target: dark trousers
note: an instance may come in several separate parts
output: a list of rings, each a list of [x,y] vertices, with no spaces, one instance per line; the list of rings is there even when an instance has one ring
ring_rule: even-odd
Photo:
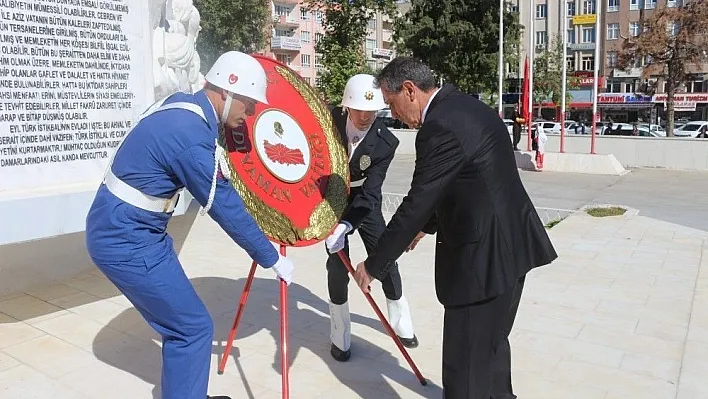
[[[348,285],[350,278],[349,273],[339,257],[337,253],[329,255],[326,265],[327,269],[328,288],[330,299],[334,304],[339,305],[344,304],[348,299]],[[379,210],[370,213],[368,217],[364,220],[357,230],[362,240],[368,256],[375,248],[379,238],[383,232],[386,226],[381,211]],[[390,273],[382,280],[382,285],[384,293],[387,299],[396,300],[400,299],[402,295],[402,283],[397,263],[394,263],[389,269]],[[349,257],[349,243],[348,238],[345,243],[344,251]]]
[[[470,305],[445,309],[443,339],[443,399],[515,399],[513,392],[511,378],[511,351],[508,338],[512,328],[521,298],[525,277],[521,277],[516,285],[503,294],[494,298]]]
[[[522,130],[520,126],[514,126],[512,130],[513,136],[513,147],[515,150],[518,149],[518,144],[520,143],[521,137],[521,132]]]

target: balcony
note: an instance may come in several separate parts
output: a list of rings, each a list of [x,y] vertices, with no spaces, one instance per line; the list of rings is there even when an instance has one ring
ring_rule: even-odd
[[[387,43],[392,43],[394,42],[393,35],[394,34],[393,31],[385,29],[383,30],[382,31],[382,42]]]
[[[271,43],[271,50],[292,51],[299,52],[302,48],[300,37],[294,36],[273,36]]]
[[[633,67],[628,70],[622,70],[618,68],[615,68],[612,73],[612,77],[615,78],[641,78],[643,69],[639,67]]]
[[[300,22],[297,20],[287,16],[283,15],[274,15],[273,18],[273,22],[276,28],[279,27],[284,28],[295,29],[300,26]]]
[[[389,49],[379,48],[374,48],[372,51],[372,58],[384,59],[390,61],[394,56],[394,51]]]

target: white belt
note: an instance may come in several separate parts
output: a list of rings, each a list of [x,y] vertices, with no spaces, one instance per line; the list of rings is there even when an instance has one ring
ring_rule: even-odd
[[[161,198],[152,196],[145,194],[117,178],[110,169],[105,178],[104,182],[109,191],[124,202],[148,211],[169,213],[173,212],[181,191],[176,193],[172,198]]]
[[[137,207],[148,211],[169,213],[173,212],[180,194],[180,190],[170,198],[160,198],[148,195],[143,193],[124,182],[114,175],[111,169],[113,162],[118,151],[125,139],[132,130],[125,134],[114,152],[109,162],[104,178],[104,183],[110,192],[123,201]],[[183,109],[194,113],[200,116],[204,121],[208,123],[206,118],[200,106],[196,104],[184,102],[177,102],[168,104],[164,104],[166,97],[152,105],[147,111],[140,116],[138,123],[148,116],[160,111],[171,109]]]
[[[366,177],[363,177],[365,178],[356,181],[352,181],[350,184],[350,187],[355,187],[353,188],[360,187],[365,183]]]

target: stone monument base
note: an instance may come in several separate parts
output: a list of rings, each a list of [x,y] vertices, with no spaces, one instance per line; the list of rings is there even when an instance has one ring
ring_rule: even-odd
[[[546,152],[544,156],[544,160],[543,171],[580,173],[606,175],[623,175],[629,172],[622,165],[612,154],[608,155]],[[535,152],[517,151],[515,153],[517,168],[524,170],[536,170]]]

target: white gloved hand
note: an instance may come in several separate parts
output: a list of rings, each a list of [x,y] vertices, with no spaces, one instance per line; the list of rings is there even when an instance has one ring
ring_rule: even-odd
[[[325,241],[326,248],[330,254],[333,254],[340,251],[340,250],[344,249],[345,243],[346,234],[351,230],[351,226],[347,223],[339,223],[332,234],[328,237]]]
[[[272,269],[275,273],[278,278],[286,282],[288,286],[292,281],[294,266],[293,262],[284,256],[279,254],[279,258],[277,262],[272,266]]]

